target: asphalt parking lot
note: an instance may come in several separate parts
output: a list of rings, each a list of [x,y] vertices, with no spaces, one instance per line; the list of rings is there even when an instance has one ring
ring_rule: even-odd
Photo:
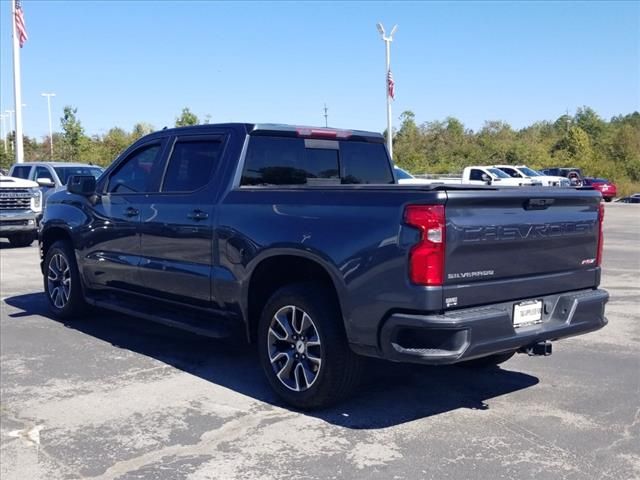
[[[196,336],[118,314],[104,313],[66,324],[49,317],[42,289],[37,246],[19,249],[0,242],[1,279],[0,360],[0,476],[1,480],[62,479],[327,479],[346,478],[381,479],[640,479],[640,205],[606,204],[603,288],[610,290],[609,325],[601,331],[555,343],[551,358],[517,356],[498,369],[478,373],[458,367],[430,368],[404,365],[374,364],[359,396],[331,410],[304,414],[287,409],[271,394],[251,347]]]

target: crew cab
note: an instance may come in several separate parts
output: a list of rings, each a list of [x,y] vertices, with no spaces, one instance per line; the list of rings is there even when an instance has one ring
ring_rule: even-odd
[[[550,341],[598,330],[607,322],[603,311],[609,294],[598,288],[601,272],[603,206],[598,192],[588,189],[501,188],[494,185],[397,185],[382,135],[370,132],[267,124],[222,124],[166,129],[141,138],[119,156],[97,181],[93,176],[72,176],[67,188],[50,196],[44,215],[40,237],[44,288],[52,314],[61,317],[81,316],[86,304],[101,307],[216,337],[224,337],[238,332],[255,345],[268,383],[287,403],[305,409],[327,406],[352,392],[368,363],[364,357],[428,364],[496,365],[518,352],[551,354]]]
[[[0,237],[7,238],[13,247],[25,247],[30,245],[37,239],[37,221],[42,209],[42,194],[38,188],[38,184],[27,180],[0,175]]]
[[[535,181],[540,182],[542,186],[565,187],[571,186],[570,182],[566,177],[545,175],[524,165],[495,165],[492,167],[500,169],[512,178],[531,178]]]

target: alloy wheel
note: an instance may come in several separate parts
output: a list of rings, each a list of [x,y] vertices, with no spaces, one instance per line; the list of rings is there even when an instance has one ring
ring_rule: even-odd
[[[56,253],[51,258],[48,265],[47,284],[49,297],[54,306],[59,309],[63,309],[68,304],[71,288],[71,273],[69,264],[64,255],[60,253]]]
[[[310,388],[316,381],[320,372],[322,364],[322,347],[317,328],[310,316],[302,309],[293,305],[288,305],[279,309],[274,315],[271,321],[268,332],[268,347],[269,359],[274,372],[281,383],[289,389],[298,392],[304,391]]]

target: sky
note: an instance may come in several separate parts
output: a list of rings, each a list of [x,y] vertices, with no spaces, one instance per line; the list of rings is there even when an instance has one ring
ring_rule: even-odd
[[[307,125],[324,125],[323,108],[327,104],[329,126],[378,131],[386,129],[385,72],[384,44],[374,26],[380,21],[388,28],[398,23],[391,51],[391,66],[397,89],[393,105],[394,126],[399,127],[399,114],[410,109],[419,123],[454,116],[476,131],[488,120],[503,120],[518,129],[540,120],[551,120],[588,104],[604,118],[640,110],[640,2],[335,2],[314,2],[102,1],[22,0],[29,39],[21,50],[24,134],[41,138],[48,133],[47,104],[41,92],[56,92],[52,102],[54,131],[58,130],[64,105],[76,106],[87,135],[104,134],[114,125],[130,130],[136,122],[147,122],[157,128],[172,126],[183,107],[188,107],[199,116],[211,115],[211,122],[273,122]],[[13,109],[10,0],[0,0],[0,110]]]

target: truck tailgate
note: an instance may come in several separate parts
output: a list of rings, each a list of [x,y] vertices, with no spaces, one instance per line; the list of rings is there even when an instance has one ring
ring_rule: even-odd
[[[443,299],[443,308],[459,308],[595,287],[599,282],[600,269],[596,264],[598,246],[600,193],[596,191],[567,189],[516,188],[489,192],[467,191],[448,191],[446,206],[446,254]]]

